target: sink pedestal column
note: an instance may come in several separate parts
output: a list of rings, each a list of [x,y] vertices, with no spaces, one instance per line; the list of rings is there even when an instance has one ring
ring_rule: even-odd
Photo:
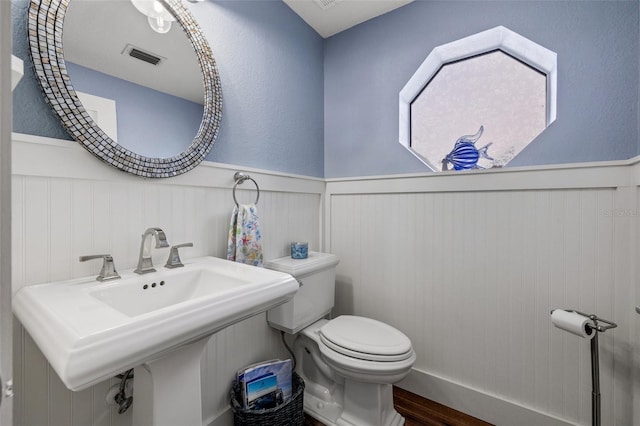
[[[155,360],[134,369],[133,425],[140,426],[202,426],[201,387],[201,375],[200,362],[203,351],[210,337],[210,336],[181,347]]]

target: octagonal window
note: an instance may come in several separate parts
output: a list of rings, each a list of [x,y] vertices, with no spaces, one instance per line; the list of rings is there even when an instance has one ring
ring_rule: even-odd
[[[432,170],[462,170],[482,168],[503,167],[539,135],[555,118],[556,86],[556,54],[502,27],[498,27],[434,49],[400,93],[400,142]]]

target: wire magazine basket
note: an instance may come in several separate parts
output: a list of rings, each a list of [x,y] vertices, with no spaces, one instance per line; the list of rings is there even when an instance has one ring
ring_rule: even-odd
[[[304,426],[303,400],[305,384],[303,380],[297,373],[292,372],[292,397],[288,402],[277,407],[268,409],[258,410],[245,409],[239,401],[241,398],[240,384],[234,383],[231,391],[230,400],[231,407],[234,414],[234,426]]]

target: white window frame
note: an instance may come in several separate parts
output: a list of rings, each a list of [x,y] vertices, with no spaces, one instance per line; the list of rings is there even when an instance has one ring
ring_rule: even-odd
[[[500,50],[545,74],[547,87],[547,99],[546,124],[547,128],[556,118],[557,94],[557,54],[518,34],[503,26],[499,26],[434,48],[400,92],[399,97],[399,142],[422,162],[435,172],[437,170],[411,148],[411,104],[440,69],[443,65],[493,51]]]

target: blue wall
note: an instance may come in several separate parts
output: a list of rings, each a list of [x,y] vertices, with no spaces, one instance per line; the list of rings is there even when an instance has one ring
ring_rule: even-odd
[[[216,1],[193,4],[185,2],[198,21],[211,46],[219,69],[223,94],[223,117],[219,136],[206,160],[318,177],[324,174],[323,147],[323,40],[281,1]],[[25,76],[14,92],[14,131],[57,138],[70,139],[45,102],[32,72],[28,51],[26,23],[28,0],[12,0],[14,54],[25,61]]]
[[[35,75],[32,70],[33,66],[29,54],[27,23],[27,12],[29,4],[29,0],[12,0],[13,54],[24,61],[24,74],[13,93],[13,131],[16,132],[69,140],[73,140],[59,122],[57,117],[45,101]]]
[[[558,103],[557,120],[509,164],[513,166],[624,159],[640,154],[640,34],[640,1],[418,1],[323,40],[280,0],[226,1],[211,0],[197,4],[185,3],[196,17],[213,49],[220,73],[225,103],[220,134],[207,160],[312,176],[338,177],[423,172],[428,169],[398,143],[398,93],[434,47],[501,24],[558,53]],[[29,67],[26,25],[27,0],[13,0],[14,53],[25,60],[26,74],[14,93],[14,131],[70,139],[44,101]]]
[[[218,65],[222,84],[224,112],[220,135],[208,159],[215,161],[320,177],[324,175],[323,136],[324,121],[323,112],[324,103],[323,58],[323,39],[287,6],[281,1],[261,0],[253,1],[215,1],[192,4],[186,3],[200,24],[211,46]]]
[[[398,143],[398,93],[434,47],[499,25],[503,25],[558,54],[558,91],[557,120],[511,162],[509,166],[627,159],[639,154],[639,53],[640,1],[424,1],[418,0],[413,3],[327,39],[325,45],[325,178],[423,172],[429,170]]]
[[[203,105],[164,93],[72,63],[65,62],[75,90],[114,100],[116,105],[118,132],[118,143],[131,151],[142,155],[154,157],[172,157],[185,150],[192,141],[200,125],[203,114]]]

